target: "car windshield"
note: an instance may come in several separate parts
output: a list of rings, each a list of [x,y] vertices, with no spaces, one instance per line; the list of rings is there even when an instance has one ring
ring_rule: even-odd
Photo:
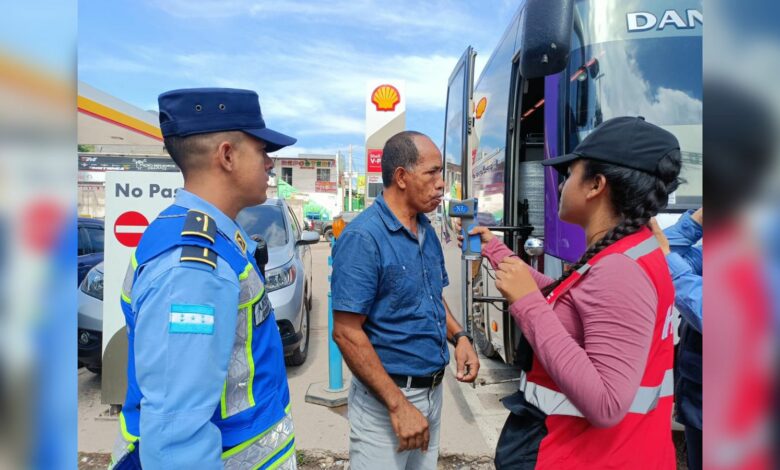
[[[242,210],[238,215],[236,219],[250,237],[254,235],[258,235],[266,241],[268,247],[271,248],[284,246],[288,241],[287,232],[281,207],[274,205],[259,205]]]

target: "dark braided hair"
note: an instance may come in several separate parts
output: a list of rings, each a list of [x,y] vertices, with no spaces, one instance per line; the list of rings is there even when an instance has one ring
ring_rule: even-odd
[[[587,249],[577,262],[556,281],[541,290],[545,297],[573,273],[601,251],[621,239],[638,231],[649,223],[650,219],[667,206],[669,194],[676,190],[683,180],[679,178],[682,163],[679,150],[673,150],[658,161],[655,174],[589,159],[584,159],[584,178],[593,178],[600,174],[604,176],[610,188],[610,200],[615,211],[621,217],[621,222],[609,231],[597,242]]]

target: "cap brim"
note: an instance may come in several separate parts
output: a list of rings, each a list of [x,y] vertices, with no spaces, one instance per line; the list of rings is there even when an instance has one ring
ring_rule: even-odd
[[[545,160],[540,163],[545,166],[551,166],[560,173],[564,174],[572,162],[577,159],[581,158],[581,156],[573,153]]]
[[[274,152],[296,143],[297,139],[275,131],[268,128],[261,129],[243,129],[241,130],[267,143],[266,152]]]

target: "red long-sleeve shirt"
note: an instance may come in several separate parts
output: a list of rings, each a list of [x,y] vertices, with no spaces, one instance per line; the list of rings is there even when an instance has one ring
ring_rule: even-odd
[[[554,306],[549,305],[539,291],[525,295],[510,306],[510,312],[531,345],[537,358],[562,391],[593,426],[606,427],[617,424],[627,413],[639,387],[647,361],[656,316],[657,294],[649,278],[635,261],[622,254],[613,254],[605,257],[592,267],[584,278],[558,299]],[[514,254],[495,237],[483,247],[483,254],[494,268],[506,257]],[[528,267],[538,286],[542,288],[554,280]]]

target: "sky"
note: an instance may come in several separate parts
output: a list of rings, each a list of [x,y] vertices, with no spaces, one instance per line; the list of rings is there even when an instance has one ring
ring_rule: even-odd
[[[146,110],[157,110],[157,96],[168,89],[195,87],[228,87],[257,90],[266,123],[271,128],[299,138],[296,145],[280,152],[280,156],[307,153],[333,154],[353,146],[353,165],[357,172],[365,169],[365,83],[371,79],[400,79],[406,82],[407,107],[406,126],[429,135],[439,147],[443,140],[444,111],[448,77],[469,44],[477,50],[476,68],[479,73],[514,14],[518,2],[507,0],[465,1],[293,0],[81,0],[78,12],[78,80]]]

